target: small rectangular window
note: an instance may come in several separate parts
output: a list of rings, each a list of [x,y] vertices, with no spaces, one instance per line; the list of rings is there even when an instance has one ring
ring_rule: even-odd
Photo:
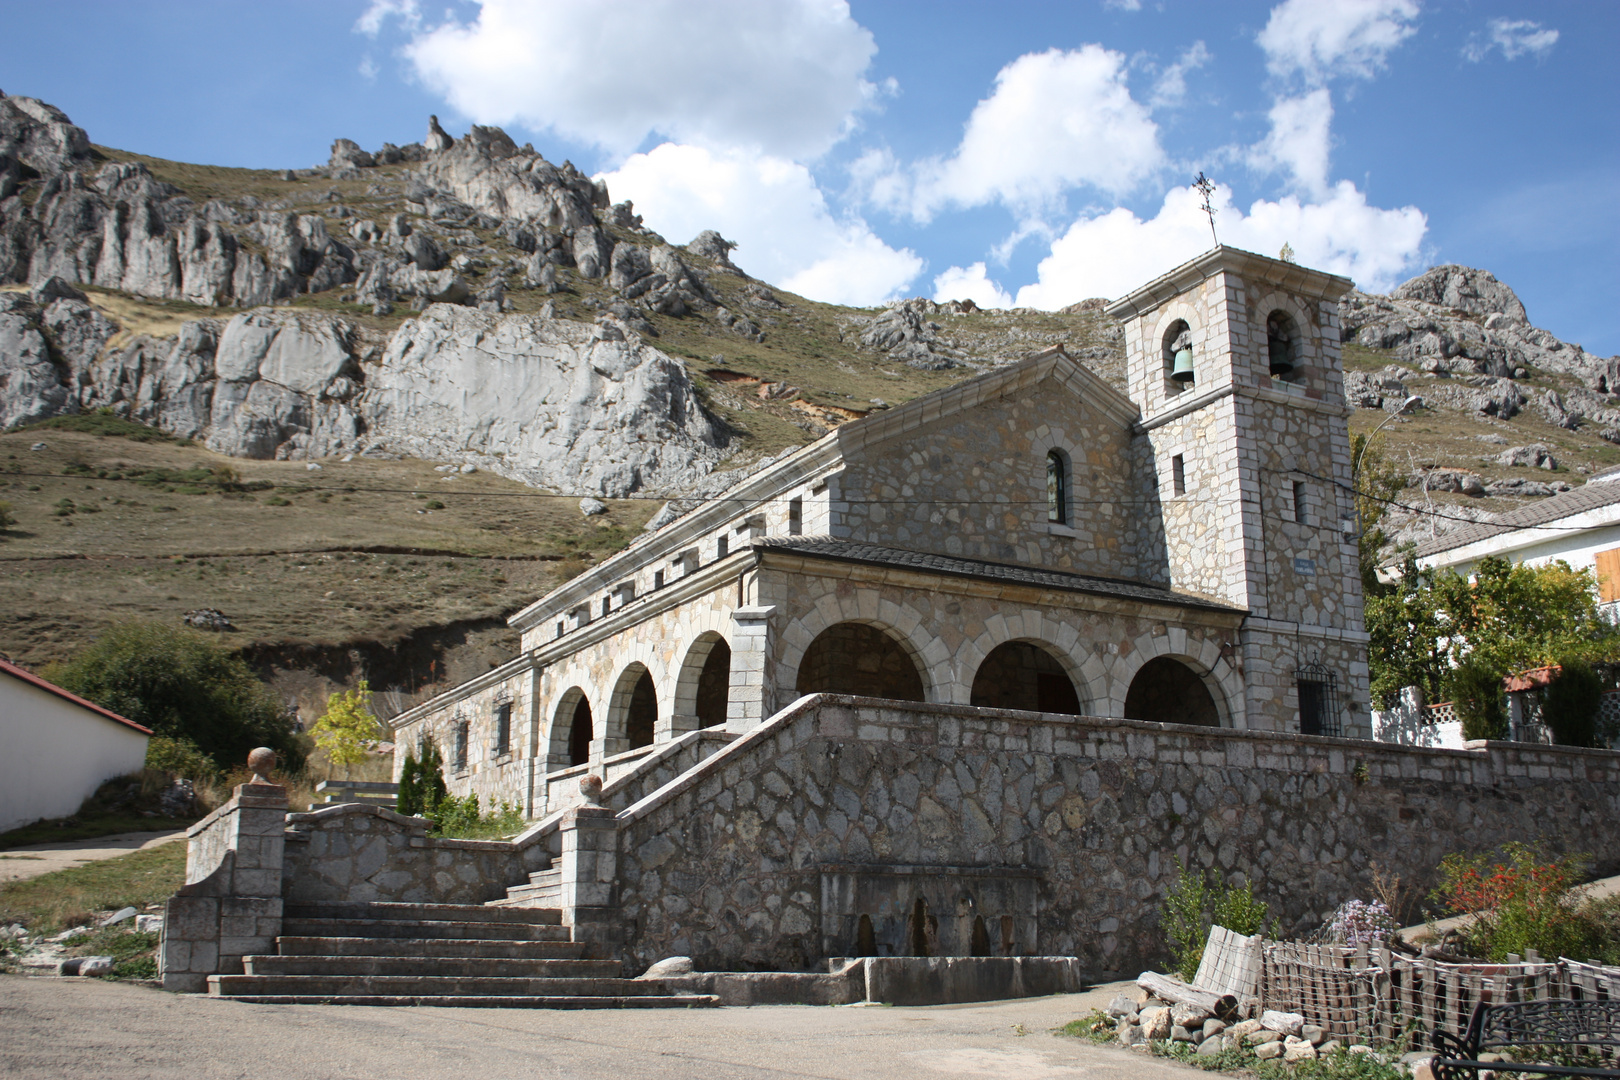
[[[788,522],[787,526],[789,535],[800,535],[803,531],[803,498],[794,498],[788,502]]]
[[[1292,485],[1293,513],[1293,519],[1299,524],[1308,524],[1309,520],[1308,493],[1307,484],[1295,480]]]
[[[468,763],[469,741],[469,726],[467,722],[462,722],[456,725],[455,733],[453,766],[458,771],[466,770]]]
[[[1184,454],[1175,454],[1172,459],[1172,479],[1173,495],[1183,497],[1186,493],[1186,480]]]
[[[558,621],[556,624],[556,637],[561,638],[565,633],[565,621]]]
[[[654,590],[664,588],[665,580],[665,574],[663,570],[656,570],[654,573]]]
[[[1300,712],[1300,734],[1339,737],[1342,731],[1340,719],[1341,708],[1336,673],[1316,662],[1296,670],[1296,687]]]
[[[601,605],[601,614],[605,619],[611,612],[611,597],[607,596],[602,598]]]
[[[729,540],[727,536],[721,535],[718,540],[717,545],[717,559],[725,559],[729,553]]]
[[[496,726],[495,753],[500,756],[510,752],[510,734],[512,710],[512,704],[508,702],[497,705],[496,712]]]

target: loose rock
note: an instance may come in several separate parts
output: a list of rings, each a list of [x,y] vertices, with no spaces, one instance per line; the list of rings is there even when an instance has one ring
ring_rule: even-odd
[[[609,509],[605,503],[590,497],[580,499],[579,508],[583,516],[589,517],[607,513]]]

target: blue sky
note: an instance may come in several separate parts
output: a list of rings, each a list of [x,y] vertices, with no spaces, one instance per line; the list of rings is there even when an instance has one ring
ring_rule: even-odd
[[[1072,3],[841,3],[828,0],[378,0],[153,2],[5,2],[0,89],[58,104],[99,143],[187,161],[275,168],[321,163],[338,135],[372,147],[421,139],[430,112],[457,134],[471,122],[498,123],[545,154],[599,174],[674,243],[712,226],[740,243],[736,262],[765,279],[818,298],[869,305],[898,294],[1053,307],[1095,295],[1114,296],[1208,245],[1208,228],[1185,184],[1201,169],[1217,181],[1221,240],[1273,254],[1286,241],[1302,260],[1381,290],[1439,261],[1486,267],[1517,289],[1535,322],[1602,355],[1620,353],[1620,121],[1620,3],[1499,0],[1283,0],[1273,3],[1078,0]]]

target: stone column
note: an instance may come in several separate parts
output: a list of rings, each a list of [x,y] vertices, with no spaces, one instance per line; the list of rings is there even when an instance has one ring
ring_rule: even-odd
[[[732,654],[727,713],[726,731],[745,732],[759,725],[775,711],[775,665],[771,650],[772,642],[770,619],[777,609],[773,606],[740,607],[731,613],[734,628],[730,643]]]
[[[579,781],[585,804],[566,811],[559,823],[561,854],[559,858],[562,922],[570,928],[574,941],[588,943],[587,955],[597,957],[609,956],[618,936],[616,897],[618,829],[615,812],[600,804],[601,778],[590,774]]]
[[[267,781],[262,774],[274,768],[274,753],[262,747],[248,757],[254,780],[236,787],[230,800],[188,831],[186,884],[166,902],[163,932],[158,951],[161,978],[165,989],[182,992],[205,992],[209,975],[242,973],[244,956],[273,952],[282,927],[282,882],[287,801],[285,788]]]

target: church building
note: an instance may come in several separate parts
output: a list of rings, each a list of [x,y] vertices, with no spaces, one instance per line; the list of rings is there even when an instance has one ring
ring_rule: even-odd
[[[516,658],[394,719],[398,757],[430,733],[443,749],[451,792],[514,802],[535,818],[576,803],[584,773],[610,780],[691,732],[708,729],[717,748],[805,695],[825,691],[888,699],[1330,736],[1370,737],[1369,691],[1337,309],[1350,280],[1221,245],[1133,291],[1106,308],[1126,329],[1127,393],[1113,387],[1059,347],[837,428],[636,542],[511,616],[522,642]]]

